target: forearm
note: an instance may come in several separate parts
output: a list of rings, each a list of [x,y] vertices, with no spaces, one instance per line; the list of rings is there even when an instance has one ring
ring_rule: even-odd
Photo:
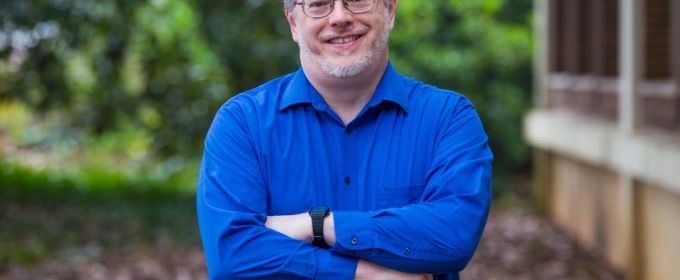
[[[490,189],[481,186],[477,192],[448,196],[432,201],[427,201],[398,208],[364,212],[334,211],[324,220],[324,238],[331,247],[332,253],[365,260],[390,268],[407,272],[440,274],[458,271],[464,268],[474,253],[486,221],[490,199]],[[313,235],[311,219],[306,212],[297,215],[268,217],[267,226],[295,239],[311,242]],[[479,183],[485,187],[489,184]]]
[[[199,197],[198,204],[199,223],[209,272],[211,279],[352,279],[357,265],[357,260],[351,257],[334,254],[327,250],[318,249],[310,244],[292,239],[265,227],[262,223],[264,219],[252,214],[219,210],[206,203]]]
[[[430,203],[423,203],[406,207],[367,212],[352,212],[338,211],[327,217],[324,223],[324,236],[333,253],[350,257],[366,260],[383,267],[406,272],[441,274],[460,270],[464,268],[476,249],[489,210],[484,208],[484,201],[480,207],[464,207],[449,216],[457,216],[460,222],[456,223],[445,214],[437,215],[444,207]],[[301,225],[301,233],[297,233],[297,239],[311,242],[312,236],[310,217],[304,213],[294,216],[303,222],[289,222],[288,225]],[[361,274],[361,262],[356,275]],[[289,237],[296,235],[288,233]],[[273,216],[269,220],[276,220]]]
[[[295,215],[273,216],[269,216],[265,225],[269,228],[279,232],[293,239],[311,243],[313,233],[311,230],[311,220],[307,212]],[[387,280],[412,279],[432,279],[432,274],[408,273],[399,271],[375,264],[367,260],[359,259],[354,276],[354,279],[360,280],[364,279],[371,280],[378,280],[383,279]],[[332,247],[336,238],[334,224],[334,218],[331,213],[324,221],[324,237],[327,243]]]
[[[367,260],[385,267],[401,271],[417,273],[446,273],[463,269],[475,251],[489,209],[484,209],[485,202],[481,201],[478,207],[462,207],[455,213],[445,214],[441,209],[454,208],[452,203],[422,203],[406,207],[367,212],[351,212],[341,211],[333,212],[324,219],[324,238],[331,247],[331,252],[349,257]],[[305,212],[297,215],[269,216],[265,225],[291,238],[311,243],[313,236],[310,216]],[[455,223],[450,217],[458,217],[462,222]]]
[[[474,253],[485,223],[488,209],[476,207],[457,207],[452,203],[421,203],[404,207],[366,212],[350,212],[338,211],[334,213],[335,231],[337,240],[331,250],[335,253],[365,259],[383,266],[408,272],[424,272],[438,274],[454,272],[463,269]]]
[[[303,241],[311,243],[313,238],[313,232],[311,218],[308,213],[299,213],[301,214],[289,215],[268,216],[265,225],[266,227],[274,230],[296,240]],[[336,240],[335,234],[334,219],[332,211],[324,220],[323,233],[325,240],[329,246],[333,246]]]

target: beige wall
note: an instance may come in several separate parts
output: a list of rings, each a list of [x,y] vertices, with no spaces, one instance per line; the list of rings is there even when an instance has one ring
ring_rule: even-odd
[[[626,0],[606,1],[616,6],[618,21],[609,23],[617,25],[618,35],[618,61],[610,57],[610,62],[618,64],[617,71],[605,74],[594,71],[586,76],[578,71],[569,71],[558,58],[563,55],[564,41],[558,37],[569,33],[557,28],[569,22],[579,26],[582,19],[559,22],[564,5],[574,5],[568,0],[534,0],[536,16],[535,104],[537,108],[528,114],[523,127],[526,140],[535,148],[534,192],[539,198],[538,205],[549,212],[559,224],[575,234],[583,245],[600,251],[616,267],[627,273],[628,279],[680,279],[680,177],[680,65],[671,63],[671,74],[666,66],[652,66],[656,70],[665,68],[665,73],[651,73],[649,60],[662,53],[646,31],[650,29],[659,30],[654,24],[664,22],[660,28],[669,28],[670,32],[657,38],[668,39],[669,45],[661,44],[662,50],[670,45],[671,57],[656,61],[665,65],[670,61],[679,61],[680,55],[680,0],[648,1]],[[591,111],[581,111],[578,100],[583,88],[607,92],[614,102],[607,98],[587,103]],[[556,106],[555,97],[563,98],[568,106]],[[597,16],[605,16],[614,14],[601,13]],[[602,1],[591,1],[592,6]],[[666,27],[666,14],[670,20]]]
[[[645,279],[673,280],[680,279],[680,196],[656,186],[645,184],[640,187],[639,193],[640,195],[640,213],[639,230],[641,243],[643,244],[641,254],[644,265],[643,274]]]
[[[628,264],[625,252],[626,246],[630,246],[621,235],[621,218],[619,214],[618,199],[618,176],[611,171],[580,163],[574,160],[554,155],[551,158],[551,189],[548,206],[548,210],[558,223],[576,234],[583,245],[599,252],[606,256],[614,266],[624,271]]]
[[[622,204],[622,185],[618,174],[610,170],[585,163],[581,161],[556,154],[549,154],[547,161],[549,174],[543,192],[547,195],[543,197],[547,210],[556,222],[576,235],[582,245],[605,256],[614,267],[628,274],[629,279],[680,280],[680,195],[665,188],[637,181],[634,185],[633,204]],[[625,225],[634,225],[633,238],[626,236]],[[628,215],[630,209],[623,209],[622,205],[632,206],[633,215]]]

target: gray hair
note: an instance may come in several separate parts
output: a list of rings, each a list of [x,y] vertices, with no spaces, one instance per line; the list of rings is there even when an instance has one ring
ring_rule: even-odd
[[[295,8],[295,2],[300,3],[296,1],[298,0],[282,0],[284,5],[284,11],[293,11],[294,7]],[[386,7],[390,7],[391,4],[391,0],[383,0]]]

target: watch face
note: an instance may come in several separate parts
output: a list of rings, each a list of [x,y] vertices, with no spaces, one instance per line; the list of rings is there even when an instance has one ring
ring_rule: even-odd
[[[326,207],[314,207],[310,209],[310,215],[319,215],[324,216],[324,217],[330,213],[330,208]]]

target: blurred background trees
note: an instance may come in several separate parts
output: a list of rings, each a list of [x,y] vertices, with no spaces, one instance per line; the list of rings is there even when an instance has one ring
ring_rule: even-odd
[[[189,272],[201,280],[205,274],[195,213],[195,188],[204,137],[217,109],[231,96],[298,68],[298,46],[292,41],[280,0],[211,1],[205,0],[2,0],[0,7],[0,226],[0,278],[21,279],[43,278],[76,279],[83,264],[101,273],[102,263],[112,271],[124,260],[129,267],[165,260],[164,271]],[[496,158],[494,169],[494,197],[504,197],[514,176],[528,171],[529,149],[521,140],[520,119],[531,103],[531,0],[457,0],[403,1],[399,2],[395,29],[390,36],[390,58],[399,72],[439,87],[458,91],[473,101],[484,123]],[[52,259],[40,268],[43,272],[22,273],[26,264],[37,263]]]
[[[146,159],[140,165],[156,164],[159,159],[173,170],[192,169],[184,163],[200,158],[203,138],[217,109],[232,95],[294,70],[299,66],[297,47],[291,39],[288,25],[283,15],[281,2],[277,0],[219,1],[157,0],[144,1],[122,0],[5,0],[0,7],[0,102],[5,113],[0,113],[0,133],[9,134],[16,144],[51,151],[59,147],[82,151],[83,147],[99,147],[88,142],[110,142],[104,145],[117,153],[114,157]],[[496,156],[495,169],[497,178],[527,170],[530,163],[529,151],[520,136],[520,118],[530,105],[531,87],[531,0],[486,0],[480,1],[437,0],[433,1],[400,1],[395,29],[390,37],[391,59],[398,71],[430,84],[460,92],[471,99],[480,113]],[[21,105],[31,112],[31,121],[22,122],[7,112],[24,110],[15,108]],[[105,155],[105,149],[92,148],[100,155]],[[498,191],[505,186],[495,185]]]

